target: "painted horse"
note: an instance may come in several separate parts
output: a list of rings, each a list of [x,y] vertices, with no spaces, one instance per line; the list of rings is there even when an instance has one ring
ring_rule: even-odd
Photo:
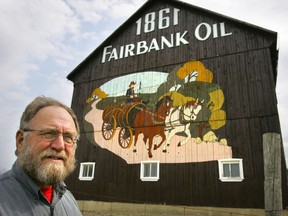
[[[162,137],[162,138],[161,142],[157,145],[155,143],[154,150],[155,150],[160,147],[165,140],[166,139],[165,130],[165,119],[168,115],[173,102],[171,98],[169,96],[165,96],[160,100],[158,101],[153,110],[150,110],[144,109],[137,113],[136,117],[135,115],[134,126],[135,135],[134,142],[134,147],[133,151],[136,152],[136,145],[138,138],[139,134],[143,133],[144,137],[143,138],[144,143],[145,143],[148,150],[148,154],[149,158],[153,157],[152,153],[151,151],[153,142],[153,138],[158,135]],[[148,139],[149,141],[148,146],[147,144]]]
[[[177,107],[171,109],[169,114],[166,118],[165,122],[166,128],[166,141],[163,147],[163,152],[167,152],[166,147],[170,145],[171,138],[177,133],[182,132],[183,132],[187,135],[186,139],[179,142],[178,145],[179,146],[186,144],[191,137],[190,126],[191,122],[196,120],[197,116],[201,110],[202,108],[202,104],[204,100],[199,103],[197,98],[197,100],[195,101],[190,101],[185,104],[181,106]]]

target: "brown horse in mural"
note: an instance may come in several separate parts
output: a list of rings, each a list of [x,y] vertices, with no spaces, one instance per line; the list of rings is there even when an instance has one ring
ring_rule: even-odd
[[[157,145],[155,143],[154,150],[155,150],[160,147],[165,140],[166,136],[164,131],[165,127],[165,119],[168,115],[171,107],[172,105],[172,100],[169,96],[165,96],[160,100],[158,101],[153,110],[150,110],[144,109],[137,113],[135,117],[134,124],[135,135],[134,142],[134,150],[132,151],[136,152],[136,145],[138,138],[139,134],[143,133],[144,137],[143,140],[148,150],[148,154],[149,158],[153,157],[151,150],[153,142],[153,138],[157,135],[161,136],[162,138],[161,142]],[[149,144],[147,147],[147,141],[149,139]]]

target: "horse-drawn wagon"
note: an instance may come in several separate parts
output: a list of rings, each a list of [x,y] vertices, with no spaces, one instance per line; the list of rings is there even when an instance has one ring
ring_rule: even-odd
[[[133,139],[134,130],[133,125],[134,127],[134,121],[135,117],[139,111],[147,108],[141,101],[134,101],[127,103],[121,103],[109,105],[104,109],[102,116],[103,121],[102,128],[102,134],[105,140],[111,140],[115,134],[117,128],[120,128],[118,139],[119,145],[123,148],[128,148],[132,145]]]
[[[148,150],[148,154],[151,159],[152,155],[151,151],[153,138],[158,135],[162,137],[162,141],[153,148],[156,149],[164,142],[166,137],[164,132],[165,126],[165,119],[169,113],[170,109],[172,105],[172,99],[168,96],[164,96],[157,102],[153,109],[147,109],[146,105],[139,98],[135,101],[127,103],[119,103],[106,106],[103,112],[102,117],[103,121],[102,128],[102,134],[105,140],[110,140],[114,137],[117,128],[120,128],[118,137],[118,141],[119,145],[123,148],[128,148],[132,145],[133,141],[133,137],[135,134],[134,143],[134,147],[133,151],[136,152],[136,145],[138,138],[139,134],[143,133],[143,140]]]

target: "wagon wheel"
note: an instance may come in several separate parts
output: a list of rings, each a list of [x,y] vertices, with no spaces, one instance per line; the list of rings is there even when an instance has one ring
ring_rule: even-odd
[[[127,149],[125,148],[129,148],[132,144],[133,138],[133,133],[131,128],[124,127],[126,128],[121,128],[119,132],[118,142],[121,147]]]
[[[116,120],[114,116],[110,116],[104,120],[102,126],[102,134],[105,140],[111,140],[113,137],[116,131]]]

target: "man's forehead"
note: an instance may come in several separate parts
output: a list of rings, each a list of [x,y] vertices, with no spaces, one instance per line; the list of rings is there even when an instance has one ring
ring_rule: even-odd
[[[75,128],[75,124],[73,119],[69,112],[65,109],[61,107],[53,106],[49,106],[41,109],[37,112],[35,116],[31,119],[30,123],[37,124],[35,123],[48,124],[64,124],[70,127],[71,127],[71,123]]]
[[[48,107],[44,107],[39,110],[36,114],[35,117],[38,113],[38,115],[49,114],[56,114],[57,116],[57,113],[62,113],[62,114],[66,113],[67,115],[71,116],[69,112],[65,109],[63,107],[55,106],[46,106]]]

